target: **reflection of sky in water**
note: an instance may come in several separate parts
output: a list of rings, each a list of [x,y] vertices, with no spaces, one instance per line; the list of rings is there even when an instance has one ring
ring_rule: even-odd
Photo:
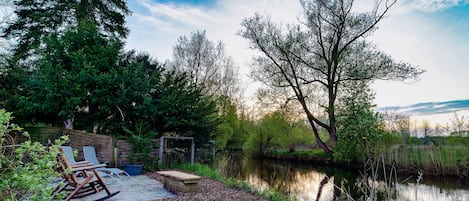
[[[399,193],[397,200],[409,200],[415,201],[415,194],[417,191],[417,200],[420,201],[465,201],[469,200],[469,190],[448,190],[444,189],[434,186],[423,185],[421,184],[417,186],[416,184],[406,184],[404,185],[398,185],[397,188]]]
[[[292,180],[293,181],[284,186],[286,192],[290,192],[291,195],[296,197],[300,201],[305,201],[316,200],[320,187],[320,183],[326,178],[326,174],[314,171],[306,172],[308,173],[296,171],[291,174]],[[321,194],[320,201],[328,201],[333,200],[334,196],[334,177],[332,177],[323,185]],[[249,183],[258,188],[262,189],[271,188],[276,188],[269,185],[265,180],[260,178],[257,174],[250,174],[246,180]]]
[[[422,184],[418,185],[411,183],[407,184],[397,184],[397,201],[456,201],[460,200],[462,201],[469,200],[469,191],[460,189],[456,190],[451,190],[443,189],[439,187]],[[290,195],[294,196],[300,201],[305,201],[316,200],[320,188],[320,184],[326,176],[326,174],[312,170],[308,172],[293,171],[291,174],[292,179],[284,185],[282,186],[284,191],[290,193]],[[332,177],[323,185],[320,200],[321,201],[330,201],[339,195],[334,195],[334,177]],[[261,178],[256,174],[250,174],[246,179],[247,182],[261,189],[272,188],[276,188],[275,186],[271,186],[267,181]],[[414,197],[417,189],[417,199]],[[381,187],[384,182],[379,182]]]
[[[301,181],[296,183],[290,184],[290,191],[298,200],[303,201],[316,200],[320,187],[320,183],[326,178],[326,174],[321,173],[313,171],[306,174],[299,174],[298,172],[291,176],[296,177],[293,181]],[[331,177],[322,187],[322,191],[321,196],[319,200],[324,201],[329,201],[333,199],[334,195],[334,187],[333,183],[335,178]]]

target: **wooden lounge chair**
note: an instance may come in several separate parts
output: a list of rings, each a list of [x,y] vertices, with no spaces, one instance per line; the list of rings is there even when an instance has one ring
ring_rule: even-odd
[[[91,162],[87,161],[81,161],[77,162],[74,157],[73,152],[73,148],[70,146],[61,146],[62,151],[67,160],[71,166],[73,166],[85,163],[89,164]],[[113,178],[112,175],[109,174],[105,172],[101,171],[98,169],[100,176],[104,177],[108,177]]]
[[[100,165],[103,164],[99,162],[96,155],[96,151],[94,147],[92,146],[84,146],[83,149],[83,153],[85,160],[95,165]],[[121,177],[118,175],[123,174],[129,177],[129,174],[123,170],[122,170],[118,168],[111,168],[103,167],[96,170],[101,171],[111,175],[116,175],[114,176]]]
[[[84,197],[105,190],[107,195],[97,200],[105,200],[116,195],[119,191],[112,193],[106,185],[104,181],[98,173],[97,169],[106,166],[104,165],[94,165],[88,162],[82,162],[78,164],[71,165],[63,154],[59,154],[57,158],[58,162],[57,171],[62,175],[63,181],[56,189],[53,193],[53,196],[55,196],[61,192],[68,192],[64,200],[67,201],[76,198]]]

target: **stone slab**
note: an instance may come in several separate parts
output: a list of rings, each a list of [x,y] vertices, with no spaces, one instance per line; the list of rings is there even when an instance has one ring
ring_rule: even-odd
[[[137,176],[122,176],[119,178],[113,178],[107,177],[103,178],[111,191],[112,192],[120,191],[120,193],[109,199],[106,200],[110,201],[145,201],[156,200],[166,198],[171,198],[176,196],[163,188],[163,184],[156,180],[150,178],[144,175],[139,175]],[[90,201],[98,199],[107,195],[105,191],[100,192],[80,199],[72,199],[75,201]]]

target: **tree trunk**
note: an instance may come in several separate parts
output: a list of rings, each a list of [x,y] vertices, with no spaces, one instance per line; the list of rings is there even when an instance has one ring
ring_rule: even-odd
[[[305,101],[304,100],[299,98],[299,102],[300,102],[307,116],[309,122],[313,130],[314,135],[316,140],[316,142],[321,149],[326,153],[330,153],[332,152],[328,146],[322,141],[318,133],[315,122],[315,118],[311,113],[308,108]],[[325,128],[329,130],[329,129],[325,127]]]
[[[335,145],[337,141],[337,137],[336,130],[337,122],[335,114],[335,106],[336,94],[337,90],[334,88],[338,86],[336,85],[338,84],[334,85],[334,76],[333,79],[328,82],[332,83],[328,85],[328,95],[329,99],[327,111],[329,119],[329,128],[328,130],[330,138],[330,146],[335,147]]]
[[[325,153],[331,153],[331,151],[327,145],[322,141],[318,133],[318,131],[314,122],[312,118],[311,119],[312,115],[308,110],[307,113],[308,120],[311,126],[312,126],[313,132],[315,136],[316,142],[320,148],[324,150]]]

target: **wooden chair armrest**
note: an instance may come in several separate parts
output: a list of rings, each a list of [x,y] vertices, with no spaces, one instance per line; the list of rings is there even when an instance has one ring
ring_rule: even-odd
[[[93,165],[91,164],[86,166],[72,167],[71,171],[73,172],[87,170],[92,170],[98,168],[99,168],[107,166],[105,164],[95,165]]]
[[[88,166],[92,166],[95,165],[87,161],[82,161],[77,163],[71,164],[70,163],[71,168],[76,168]]]

